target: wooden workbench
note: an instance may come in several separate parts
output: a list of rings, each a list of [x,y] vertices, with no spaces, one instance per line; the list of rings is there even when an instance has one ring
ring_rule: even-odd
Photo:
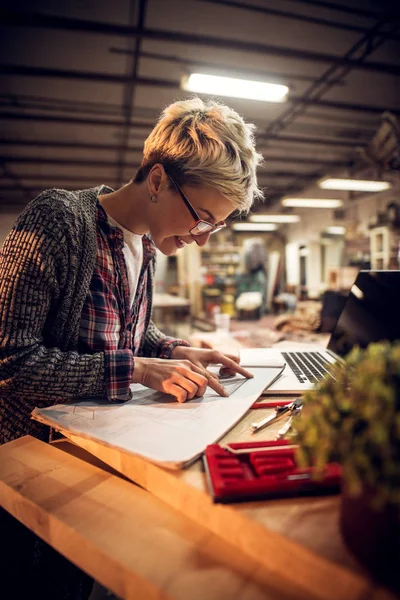
[[[378,597],[389,598],[390,594],[375,584],[364,569],[348,551],[343,543],[339,528],[339,497],[335,496],[257,501],[226,505],[214,504],[208,492],[206,479],[201,460],[185,470],[168,470],[139,457],[110,448],[93,441],[68,435],[71,440],[150,492],[154,496],[225,541],[260,564],[278,579],[284,577],[296,591],[297,597],[316,598],[323,600],[363,600]],[[250,411],[244,418],[221,442],[254,440],[250,433],[250,422],[254,420],[254,411]],[[265,430],[264,439],[273,438],[275,433],[272,427]],[[268,409],[259,409],[257,413],[257,419],[266,415]]]
[[[391,594],[372,580],[345,548],[340,535],[338,523],[339,500],[337,496],[261,501],[227,505],[213,504],[208,491],[201,461],[182,471],[166,470],[139,457],[69,434],[70,441],[60,441],[52,447],[28,436],[0,448],[1,474],[0,482],[2,503],[5,508],[63,554],[119,596],[126,598],[246,598],[346,600],[390,600]],[[244,441],[249,435],[249,422],[255,418],[248,414],[223,441]],[[144,489],[105,470],[110,467]],[[265,409],[259,409],[256,418],[264,417]]]
[[[283,576],[276,578],[272,570],[264,568],[262,564],[198,524],[131,482],[115,474],[105,465],[77,446],[65,441],[51,446],[27,435],[0,447],[0,500],[1,506],[63,555],[120,597],[129,600],[223,600],[309,600],[307,595]]]

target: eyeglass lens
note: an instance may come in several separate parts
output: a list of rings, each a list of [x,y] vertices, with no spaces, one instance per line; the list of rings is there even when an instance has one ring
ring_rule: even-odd
[[[211,234],[225,227],[225,223],[219,223],[215,226],[209,223],[204,221],[199,221],[189,232],[193,235],[200,235],[211,232]]]

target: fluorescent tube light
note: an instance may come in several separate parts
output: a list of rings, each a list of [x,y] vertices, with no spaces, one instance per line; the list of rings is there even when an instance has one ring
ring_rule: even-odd
[[[261,215],[253,215],[249,217],[250,222],[265,223],[295,223],[300,221],[300,217],[297,215],[290,215],[278,214],[270,215],[265,214]]]
[[[283,206],[292,207],[315,208],[337,208],[343,205],[342,200],[338,199],[325,199],[303,198],[285,198],[281,202]]]
[[[273,231],[277,229],[277,225],[270,223],[262,223],[258,224],[254,223],[236,223],[232,225],[233,229],[237,231]]]
[[[328,226],[325,231],[329,234],[340,235],[344,235],[346,231],[346,228],[343,226]]]
[[[215,95],[250,99],[271,102],[284,102],[290,88],[284,85],[225,77],[196,73],[194,73],[187,77],[182,78],[181,86],[184,90],[199,93],[203,93]]]
[[[354,191],[377,192],[386,190],[391,188],[391,184],[386,181],[358,180],[352,179],[328,178],[319,182],[319,187],[324,189]]]

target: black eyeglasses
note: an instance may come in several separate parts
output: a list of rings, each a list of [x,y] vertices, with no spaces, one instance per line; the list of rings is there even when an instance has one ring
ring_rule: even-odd
[[[214,233],[222,228],[227,227],[225,221],[220,221],[215,224],[214,225],[208,222],[201,219],[198,214],[185,195],[183,191],[177,182],[168,173],[168,176],[190,212],[192,216],[196,221],[195,225],[188,232],[193,236],[197,236],[202,235],[208,233]]]

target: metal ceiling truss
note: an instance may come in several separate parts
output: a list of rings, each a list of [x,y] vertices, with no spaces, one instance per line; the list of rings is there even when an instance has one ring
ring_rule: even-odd
[[[24,176],[24,180],[28,182],[45,182],[56,183],[54,182],[72,183],[76,184],[81,183],[87,183],[91,182],[98,185],[98,178],[95,174],[94,176],[80,175],[71,176],[65,175],[44,175],[35,173],[33,174],[28,174]],[[113,177],[106,178],[109,183],[117,184],[117,176]],[[1,191],[6,188],[0,186]]]
[[[0,74],[7,75],[5,74],[33,77],[41,77],[73,79],[92,81],[97,81],[105,83],[118,84],[130,83],[129,77],[125,75],[120,75],[105,73],[98,73],[90,71],[79,71],[60,69],[52,69],[36,67],[29,67],[17,65],[7,65],[2,65]],[[366,105],[346,102],[330,101],[321,100],[313,98],[307,98],[307,105],[330,109],[344,110],[360,112],[367,112],[379,114],[387,110],[396,114],[400,114],[400,111],[394,107]],[[180,89],[180,81],[140,77],[136,77],[136,85],[146,85],[152,87],[161,87],[175,89]],[[291,95],[288,99],[288,103],[304,101],[304,96]],[[400,75],[400,66],[393,65],[393,69]]]
[[[309,82],[315,80],[315,76],[301,74],[266,71],[252,68],[240,69],[226,63],[214,62],[210,62],[188,58],[184,58],[176,55],[172,55],[141,51],[141,58],[147,58],[184,65],[188,67],[195,66],[215,69],[216,70],[221,69],[227,75],[238,77],[245,77],[251,74],[260,77],[268,77],[271,82],[281,83],[285,81],[289,82],[296,81],[304,81]],[[123,55],[132,54],[132,51],[126,49],[114,47],[109,47],[110,52]],[[339,86],[345,85],[342,80],[333,80],[332,83]]]
[[[306,137],[274,134],[270,136],[263,135],[257,136],[258,145],[261,148],[266,146],[265,142],[273,139],[279,142],[294,144],[309,145],[317,145],[329,147],[349,148],[360,147],[364,146],[368,142],[360,139],[355,140],[345,139],[340,140],[319,138],[304,136]],[[29,146],[79,149],[102,150],[108,150],[120,152],[121,148],[121,144],[102,144],[104,143],[91,144],[75,142],[66,142],[54,140],[48,140],[12,139],[0,139],[0,145]],[[140,146],[126,146],[127,151],[142,151],[143,144]],[[138,127],[134,123],[132,127]]]
[[[200,2],[204,2],[219,5],[227,6],[231,8],[243,9],[249,12],[256,12],[264,14],[292,20],[301,21],[326,27],[362,33],[367,33],[367,28],[348,23],[329,20],[330,19],[319,18],[299,13],[275,9],[263,6],[249,4],[228,0],[197,0]],[[389,32],[382,31],[377,35],[386,39],[400,40],[400,36],[398,36]],[[376,15],[373,19],[380,18],[389,19],[389,14],[381,13],[378,18]]]
[[[190,33],[183,33],[163,30],[146,28],[143,31],[136,27],[93,21],[35,13],[13,11],[2,9],[0,15],[3,25],[35,27],[80,31],[96,34],[108,34],[114,36],[132,37],[139,36],[143,39],[182,43],[186,45],[219,48],[241,52],[246,52],[277,56],[320,63],[325,63],[349,66],[361,70],[399,75],[400,71],[399,66],[388,63],[373,62],[365,63],[353,59],[330,54],[265,44],[243,41],[235,39],[221,38]]]
[[[306,81],[311,79],[312,83],[301,96],[290,95],[289,107],[258,136],[261,147],[271,140],[293,143],[355,148],[360,141],[296,136],[282,136],[281,132],[310,106],[337,110],[380,114],[387,110],[399,115],[399,110],[383,107],[359,105],[354,103],[336,102],[321,100],[321,96],[333,86],[342,84],[346,75],[353,69],[396,75],[400,74],[399,65],[374,62],[364,63],[365,59],[387,39],[400,39],[396,33],[400,24],[394,19],[389,22],[382,20],[382,15],[316,0],[298,0],[298,2],[381,20],[368,31],[361,27],[307,16],[287,11],[264,8],[226,0],[199,0],[233,7],[262,12],[284,18],[305,21],[323,26],[365,32],[359,41],[342,57],[325,53],[197,35],[149,29],[145,28],[146,0],[140,0],[136,27],[95,22],[84,20],[12,11],[0,11],[3,23],[7,25],[51,28],[130,37],[135,43],[131,51],[111,49],[132,56],[132,63],[126,75],[122,75],[5,65],[2,70],[4,74],[99,81],[124,85],[123,118],[119,119],[78,117],[6,112],[0,113],[0,119],[66,123],[121,127],[121,142],[115,145],[109,144],[103,145],[22,140],[8,140],[9,144],[43,147],[61,147],[74,149],[113,150],[118,151],[118,174],[114,181],[121,185],[125,168],[134,169],[140,165],[125,161],[127,152],[142,150],[142,146],[130,146],[129,141],[131,129],[152,129],[153,122],[133,120],[135,90],[138,85],[172,88],[179,88],[181,82],[151,78],[138,77],[138,63],[140,56],[177,62],[187,65],[204,63],[172,56],[141,52],[142,40],[149,39],[253,53],[291,58],[318,63],[331,63],[330,67],[317,79],[308,76],[277,73],[270,75]],[[259,177],[296,177],[292,182],[283,188],[286,193],[300,191],[325,173],[321,168],[310,173],[295,173],[291,170],[261,171]],[[57,164],[76,166],[114,167],[116,162],[8,156],[2,159],[8,163]],[[353,165],[351,161],[330,161],[321,159],[272,156],[266,156],[269,161],[307,164],[341,168]],[[15,174],[3,163],[3,171],[7,178],[15,181],[16,186],[4,186],[2,190],[21,189],[25,194],[42,188],[24,186],[19,176]],[[89,178],[59,176],[58,181],[93,181]],[[71,102],[71,109],[46,106],[43,110],[66,110],[80,112]],[[272,186],[268,188],[275,191],[270,200],[280,198],[279,186]],[[206,63],[216,69],[227,67],[222,65]],[[46,176],[36,175],[38,181],[46,181]],[[21,109],[17,98],[13,98],[16,108]],[[26,179],[33,181],[35,176],[27,175]],[[259,70],[258,75],[268,75]]]
[[[86,114],[100,116],[110,116],[121,117],[121,104],[111,104],[92,102],[61,100],[57,98],[27,95],[4,94],[0,96],[0,105],[3,109],[34,110],[72,114]],[[307,110],[307,118],[316,121],[322,120],[324,124],[310,124],[309,132],[306,124],[299,124],[303,129],[303,133],[310,134],[318,128],[322,129],[325,133],[329,130],[326,121],[330,121],[334,124],[330,129],[334,132],[328,135],[338,136],[337,127],[342,131],[346,123],[352,126],[346,129],[346,135],[351,138],[363,135],[368,136],[375,133],[380,121],[375,116],[368,120],[355,120],[342,114],[335,115]],[[135,105],[134,110],[134,117],[157,119],[159,112],[155,109]],[[356,134],[354,137],[352,131]]]
[[[77,159],[63,159],[48,157],[36,157],[32,156],[28,157],[14,156],[6,156],[2,158],[8,165],[13,164],[34,164],[53,165],[76,166],[93,167],[97,168],[102,167],[115,167],[115,161],[86,159],[81,158]],[[260,177],[264,176],[269,177],[290,177],[294,175],[299,178],[308,178],[310,174],[308,173],[294,173],[293,169],[281,170],[276,170],[276,171],[264,169],[260,171]],[[131,169],[132,172],[140,166],[140,163],[136,163],[128,161],[121,163],[121,167]],[[120,178],[118,174],[117,179]]]
[[[275,133],[286,127],[293,122],[295,118],[305,110],[310,103],[320,100],[321,95],[330,90],[333,84],[329,83],[329,78],[334,75],[340,78],[345,77],[352,69],[350,65],[344,66],[342,64],[334,63],[306,89],[301,98],[294,102],[293,105],[283,112],[274,122],[269,124],[265,133]],[[351,56],[356,56],[358,61],[361,63],[373,52],[384,43],[384,40],[376,37],[377,32],[386,23],[380,22],[375,24],[367,34],[363,35],[361,39],[345,54],[344,59],[348,60]],[[393,23],[392,25],[396,30],[400,27],[400,23]],[[397,69],[400,73],[400,67],[396,66]]]
[[[45,142],[37,142],[30,140],[21,140],[21,145],[35,147],[49,147],[68,148],[77,150],[81,149],[98,150],[104,150],[119,151],[119,145],[99,144],[95,145],[84,143]],[[271,162],[277,162],[291,164],[303,164],[310,165],[312,164],[329,167],[340,167],[343,161],[338,161],[326,159],[299,156],[277,155],[267,155],[266,159]],[[39,157],[31,157],[13,156],[9,155],[2,158],[3,161],[12,162],[30,162],[32,160],[40,161]],[[139,146],[128,146],[127,151],[131,152],[143,150],[143,145]],[[0,145],[11,145],[5,140],[0,140]],[[12,141],[12,145],[19,145],[19,141]]]
[[[332,85],[329,83],[329,79],[334,76],[341,78],[345,77],[352,69],[350,65],[345,66],[341,65],[336,62],[331,65],[314,83],[309,86],[303,94],[302,98],[295,102],[282,113],[279,117],[269,124],[265,130],[266,134],[276,135],[294,122],[297,117],[304,113],[311,101],[320,100],[321,96],[331,89]],[[344,59],[349,60],[353,57],[357,57],[358,61],[362,62],[373,52],[384,43],[384,39],[377,37],[377,33],[387,23],[384,21],[379,21],[372,27],[368,33],[364,34],[352,48],[345,54]],[[389,24],[393,31],[397,31],[400,26],[399,21],[395,21]],[[317,172],[315,180],[321,177],[321,173]],[[292,183],[295,187],[298,178]],[[305,188],[303,186],[299,191]],[[308,183],[311,184],[313,180]]]
[[[134,104],[135,94],[138,82],[138,70],[142,41],[142,33],[144,29],[147,4],[147,0],[139,0],[137,25],[138,35],[132,38],[133,44],[133,52],[132,63],[128,69],[127,81],[124,86],[123,102],[124,122],[122,132],[122,138],[120,143],[120,147],[118,151],[118,173],[117,177],[119,181],[119,187],[123,182],[123,172],[125,164],[125,159],[129,143],[129,139],[132,114]],[[133,19],[135,4],[135,0],[130,0],[130,20]]]
[[[99,167],[115,167],[116,165],[115,161],[101,160],[85,159],[81,158],[77,159],[64,159],[45,157],[41,157],[31,156],[27,157],[21,156],[5,156],[1,159],[8,164],[32,164],[55,165],[74,166]],[[128,168],[137,169],[140,165],[140,163],[125,162],[120,164],[124,168]]]
[[[388,15],[384,13],[362,8],[355,8],[347,5],[341,4],[334,2],[329,2],[321,0],[283,0],[288,1],[292,4],[293,2],[297,4],[305,4],[335,11],[343,13],[348,14],[374,19],[379,19]]]
[[[40,140],[41,141],[20,139],[18,140],[13,139],[11,140],[5,138],[0,140],[0,145],[15,146],[26,146],[46,148],[69,148],[72,150],[91,150],[98,151],[107,150],[119,152],[121,148],[119,144],[104,144],[100,142],[96,144],[92,144],[77,142],[63,142]],[[342,164],[331,160],[309,157],[294,157],[286,156],[272,155],[267,157],[269,161],[294,163],[315,164],[333,166],[337,164]],[[312,144],[313,142],[308,142],[309,138],[296,138],[292,136],[279,137],[276,141],[305,144]],[[130,145],[125,147],[127,152],[142,152],[143,148],[143,144],[139,145]],[[314,144],[329,146],[329,142],[335,140],[316,140]],[[351,148],[362,147],[361,143],[356,144],[352,143]],[[261,142],[258,147],[263,148],[263,144]],[[2,160],[9,160],[6,156]],[[336,146],[344,144],[332,144]]]

